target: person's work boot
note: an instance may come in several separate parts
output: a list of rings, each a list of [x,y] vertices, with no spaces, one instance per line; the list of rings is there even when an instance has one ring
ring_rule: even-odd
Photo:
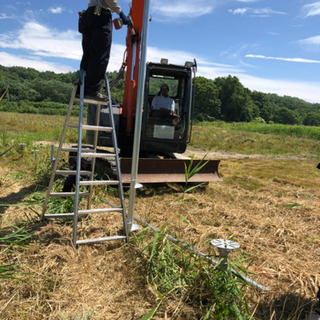
[[[85,97],[91,99],[97,100],[100,101],[107,101],[108,99],[109,98],[105,95],[98,92],[85,92]]]
[[[84,96],[86,98],[87,98],[100,101],[104,101],[104,102],[108,100],[108,97],[105,95],[98,92],[85,91]],[[80,93],[78,89],[76,93],[76,98],[80,98]]]

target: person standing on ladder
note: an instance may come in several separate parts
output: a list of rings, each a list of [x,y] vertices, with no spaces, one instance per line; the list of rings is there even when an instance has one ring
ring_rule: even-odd
[[[79,32],[82,33],[82,42],[83,54],[80,66],[80,68],[86,72],[85,85],[85,96],[91,98],[98,100],[105,100],[108,98],[99,92],[102,83],[104,79],[109,60],[112,38],[112,12],[116,12],[120,17],[124,25],[128,25],[132,27],[131,19],[125,15],[118,4],[118,0],[90,0],[87,10],[86,10],[79,14]]]

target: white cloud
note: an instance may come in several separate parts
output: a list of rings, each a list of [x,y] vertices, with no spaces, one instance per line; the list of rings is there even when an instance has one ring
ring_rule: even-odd
[[[54,29],[50,29],[36,22],[27,22],[22,29],[10,33],[0,34],[0,48],[17,50],[17,54],[10,54],[2,52],[0,57],[1,65],[8,66],[18,65],[26,67],[31,67],[41,71],[47,70],[57,72],[66,72],[77,69],[82,56],[81,40],[81,36],[78,32],[71,30],[62,32]],[[111,55],[108,70],[112,71],[120,69],[123,60],[118,58],[123,56],[126,46],[113,43],[111,50]],[[71,64],[76,66],[75,68],[45,61],[48,58],[66,58],[71,60]],[[21,54],[23,51],[23,57]]]
[[[236,75],[244,86],[252,90],[260,91],[266,93],[274,93],[283,96],[285,95],[293,97],[297,97],[306,101],[313,103],[320,103],[320,93],[319,89],[320,85],[320,82],[304,82],[284,80],[272,79],[266,79],[243,74],[239,74],[241,75]]]
[[[247,7],[249,8],[243,8],[231,9],[227,11],[233,14],[242,14],[240,15],[248,14],[254,17],[270,17],[274,15],[284,15],[288,14],[286,12],[278,11],[274,10],[270,8],[251,8]]]
[[[65,65],[43,61],[30,56],[22,56],[18,55],[10,54],[6,52],[0,52],[0,60],[2,65],[5,66],[9,67],[16,66],[21,66],[27,68],[33,68],[40,71],[52,71],[56,73],[64,73],[72,71],[74,71],[72,67]]]
[[[239,14],[243,15],[247,13],[248,9],[249,8],[237,8],[239,9],[231,10],[233,9],[228,10],[230,13],[235,14]]]
[[[225,77],[229,75],[236,76],[245,87],[251,90],[260,91],[266,93],[274,93],[284,97],[285,95],[299,98],[312,103],[320,103],[320,82],[315,82],[295,81],[283,79],[284,80],[274,79],[267,79],[265,78],[252,76],[246,73],[242,70],[234,66],[229,66],[221,65],[221,67],[211,67],[208,62],[199,60],[198,67],[198,75],[203,76],[209,79],[214,79],[217,77]]]
[[[320,82],[300,82],[288,80],[268,79],[247,75],[244,70],[236,66],[211,62],[204,58],[197,57],[197,61],[198,69],[197,76],[202,76],[210,79],[214,79],[217,77],[225,77],[229,75],[236,76],[244,86],[250,89],[267,93],[274,93],[282,96],[286,95],[299,98],[312,103],[320,103]],[[169,63],[178,64],[182,64],[186,61],[193,61],[196,55],[189,52],[181,51],[174,51],[162,50],[155,47],[148,47],[147,56],[147,61],[160,62],[160,58],[167,58]],[[121,57],[125,49],[124,45],[113,44],[111,54],[108,70],[113,71],[119,69],[122,61],[118,60],[120,55]],[[293,61],[297,63],[301,61]]]
[[[111,49],[110,58],[108,66],[108,71],[118,71],[120,68],[122,64],[123,59],[122,58],[124,54],[126,48],[124,45],[120,44],[112,43]]]
[[[55,57],[73,59],[79,59],[82,53],[80,38],[79,33],[73,30],[63,31],[63,32],[45,27],[36,22],[27,22],[20,30],[6,34],[0,34],[0,48],[21,49],[31,51],[34,55],[41,56]]]
[[[49,8],[48,11],[53,14],[61,14],[63,11],[62,7],[56,7],[54,8]]]
[[[244,57],[249,58],[254,58],[270,60],[275,60],[291,62],[304,63],[316,63],[316,64],[320,63],[320,60],[315,60],[300,58],[293,58],[275,57],[260,55],[248,54]]]
[[[157,0],[151,3],[151,11],[152,15],[155,20],[172,20],[182,18],[195,18],[211,13],[216,6],[218,2],[217,0],[206,1],[204,0],[192,1],[194,0]],[[180,22],[179,19],[175,21]]]
[[[13,17],[11,16],[9,16],[5,13],[1,13],[0,16],[0,20],[13,19]]]
[[[207,60],[207,59],[197,56],[193,53],[189,52],[174,50],[162,50],[155,47],[148,47],[147,54],[147,61],[160,62],[161,58],[165,58],[168,59],[169,64],[174,64],[183,65],[187,61],[193,62],[195,58],[197,62],[199,75],[205,76],[205,77],[210,75],[210,79],[214,74],[214,77],[224,76],[233,73],[238,72],[242,72],[242,70],[232,65],[215,63]]]
[[[320,15],[320,2],[316,2],[314,3],[308,4],[303,6],[302,9],[303,13],[304,11],[304,16],[305,18],[313,16]]]
[[[4,51],[0,52],[0,60],[2,65],[9,66],[18,66],[31,67],[41,71],[67,72],[76,70],[78,68],[82,54],[80,35],[74,31],[69,31],[59,32],[58,30],[50,29],[35,22],[29,22],[24,25],[22,29],[8,34],[0,34],[0,47],[18,51],[14,54],[10,54]],[[183,51],[175,51],[161,50],[155,47],[148,47],[147,60],[155,62],[160,61],[161,58],[168,58],[170,63],[182,64],[186,61],[192,61],[197,56],[198,67],[198,71],[197,75],[213,79],[217,77],[223,77],[231,75],[238,77],[242,84],[252,90],[274,93],[281,95],[297,96],[302,99],[312,102],[320,102],[320,83],[298,82],[279,80],[265,79],[251,76],[245,73],[245,71],[237,66],[216,63],[192,53]],[[123,54],[125,50],[125,45],[114,43],[112,44],[111,55],[108,70],[111,71],[118,70],[121,66]],[[268,57],[260,55],[247,55],[248,58],[273,59],[306,63],[320,63],[318,60],[310,60],[298,58],[286,58]],[[68,58],[70,62],[68,67],[68,65],[46,61],[49,58]]]
[[[304,47],[304,46],[311,47],[319,47],[320,49],[320,35],[318,36],[314,36],[309,38],[303,39],[298,41],[298,44]]]

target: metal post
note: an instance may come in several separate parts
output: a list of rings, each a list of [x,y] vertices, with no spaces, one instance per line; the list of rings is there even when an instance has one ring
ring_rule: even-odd
[[[53,143],[51,146],[51,150],[50,157],[51,158],[47,159],[51,161],[51,169],[53,170],[55,158],[54,155],[54,151],[55,147]]]
[[[142,115],[144,92],[145,74],[147,46],[148,27],[149,19],[149,14],[150,0],[145,0],[144,12],[143,19],[143,27],[141,35],[141,51],[139,71],[139,75],[138,88],[136,109],[135,126],[132,159],[131,175],[130,186],[129,203],[128,208],[128,229],[130,232],[133,223],[133,219],[135,199],[137,183],[136,181],[138,169],[139,154],[141,133]]]

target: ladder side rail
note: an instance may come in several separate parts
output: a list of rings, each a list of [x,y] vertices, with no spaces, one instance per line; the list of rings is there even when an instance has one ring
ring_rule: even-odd
[[[127,242],[129,239],[129,234],[127,222],[127,215],[125,207],[124,195],[121,174],[121,172],[119,156],[117,138],[117,133],[115,129],[115,125],[113,112],[113,108],[111,96],[111,92],[108,77],[106,73],[105,76],[105,80],[107,92],[108,99],[109,101],[109,115],[111,127],[113,128],[112,135],[112,139],[114,150],[115,155],[116,165],[117,174],[119,182],[119,194],[121,206],[122,207],[123,225]]]
[[[99,131],[97,130],[94,131],[93,147],[94,151],[92,152],[96,153],[97,151],[98,141]],[[95,125],[98,127],[100,123],[100,117],[101,103],[99,103],[96,107],[96,114]],[[92,181],[94,180],[94,176],[96,164],[96,157],[93,157],[91,161],[92,161],[91,165],[91,169],[90,180]],[[89,209],[91,208],[92,198],[93,189],[93,185],[89,185],[89,195],[87,203],[87,209]]]
[[[85,71],[83,71],[81,75],[80,98],[79,118],[78,135],[77,157],[76,178],[76,182],[75,195],[74,206],[73,229],[73,244],[76,248],[77,236],[78,215],[79,205],[79,201],[80,195],[79,197],[80,189],[80,179],[81,163],[82,139],[83,129],[82,131],[83,120],[84,98],[85,75]]]
[[[75,96],[77,90],[80,82],[76,82],[73,88],[71,98],[69,102],[69,104],[67,114],[64,122],[63,129],[61,134],[56,156],[53,164],[52,171],[49,184],[47,191],[46,196],[43,207],[42,214],[42,218],[43,218],[47,209],[49,199],[50,195],[53,185],[59,161],[61,151],[65,137],[72,110],[74,104]]]

